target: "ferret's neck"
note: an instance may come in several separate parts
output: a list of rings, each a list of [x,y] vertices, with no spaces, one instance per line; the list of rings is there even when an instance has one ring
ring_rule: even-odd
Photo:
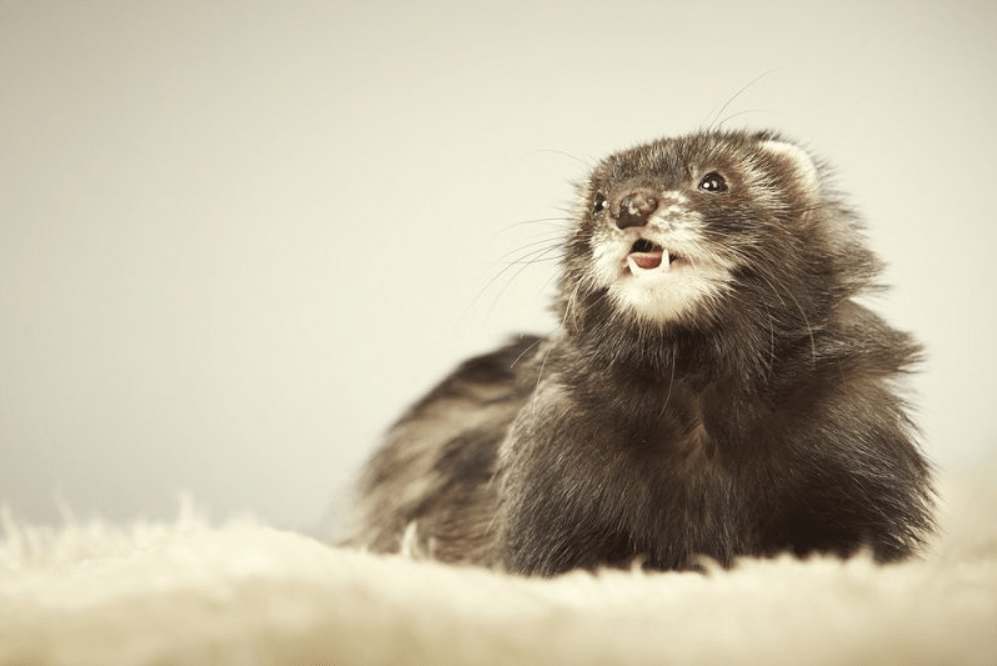
[[[564,330],[557,340],[558,358],[567,376],[572,377],[580,384],[591,382],[618,384],[628,390],[654,390],[679,380],[695,390],[718,381],[748,391],[757,391],[771,374],[779,350],[771,345],[771,337],[764,340],[756,332],[738,330],[732,326],[728,329],[716,329],[705,331],[675,327],[656,330],[601,327],[582,335]]]

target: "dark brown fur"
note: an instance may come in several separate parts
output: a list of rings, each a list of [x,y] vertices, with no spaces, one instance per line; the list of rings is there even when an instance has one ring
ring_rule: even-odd
[[[467,361],[395,423],[361,482],[359,526],[351,543],[390,553],[408,545],[445,561],[493,565],[517,573],[551,575],[574,568],[641,561],[654,569],[688,568],[702,555],[727,565],[737,556],[822,552],[847,556],[866,546],[883,562],[913,554],[932,530],[930,468],[914,444],[913,428],[895,384],[919,357],[918,344],[851,299],[871,286],[880,264],[862,242],[855,217],[827,187],[823,169],[774,133],[708,132],[639,146],[603,161],[579,189],[579,201],[565,245],[556,311],[562,326],[549,337],[521,337],[497,351]],[[674,196],[676,217],[689,216],[705,257],[720,257],[730,269],[730,285],[668,316],[626,305],[595,268],[598,247],[619,247],[624,234],[647,223],[647,211],[637,205],[626,211],[628,193]],[[721,173],[729,189],[716,195],[703,188],[701,178],[708,172]]]

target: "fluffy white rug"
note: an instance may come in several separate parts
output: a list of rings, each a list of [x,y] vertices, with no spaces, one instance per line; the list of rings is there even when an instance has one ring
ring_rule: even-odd
[[[550,580],[513,578],[488,571],[334,549],[310,538],[245,520],[213,528],[187,508],[174,524],[137,524],[125,529],[97,523],[47,531],[19,524],[7,513],[0,551],[0,665],[261,664],[328,666],[351,664],[505,664],[538,663],[605,664],[997,664],[997,492],[982,473],[979,482],[950,483],[943,494],[942,535],[924,560],[880,568],[861,556],[845,563],[831,559],[743,561],[734,569],[703,574],[608,571],[595,575],[576,573]]]

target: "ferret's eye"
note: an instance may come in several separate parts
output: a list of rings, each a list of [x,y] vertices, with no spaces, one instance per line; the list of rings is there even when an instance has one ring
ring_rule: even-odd
[[[718,172],[710,172],[703,177],[699,183],[698,188],[703,191],[713,193],[718,193],[725,192],[729,189],[726,181]]]
[[[606,198],[602,193],[597,193],[594,199],[593,208],[593,213],[598,214],[604,211],[608,207],[608,203]]]

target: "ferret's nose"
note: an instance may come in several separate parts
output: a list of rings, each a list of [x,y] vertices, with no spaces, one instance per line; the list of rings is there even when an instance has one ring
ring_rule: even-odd
[[[659,203],[657,196],[651,189],[637,189],[626,194],[621,200],[619,206],[619,213],[616,219],[616,225],[621,229],[632,227],[638,227],[646,225],[649,218],[657,208]]]

